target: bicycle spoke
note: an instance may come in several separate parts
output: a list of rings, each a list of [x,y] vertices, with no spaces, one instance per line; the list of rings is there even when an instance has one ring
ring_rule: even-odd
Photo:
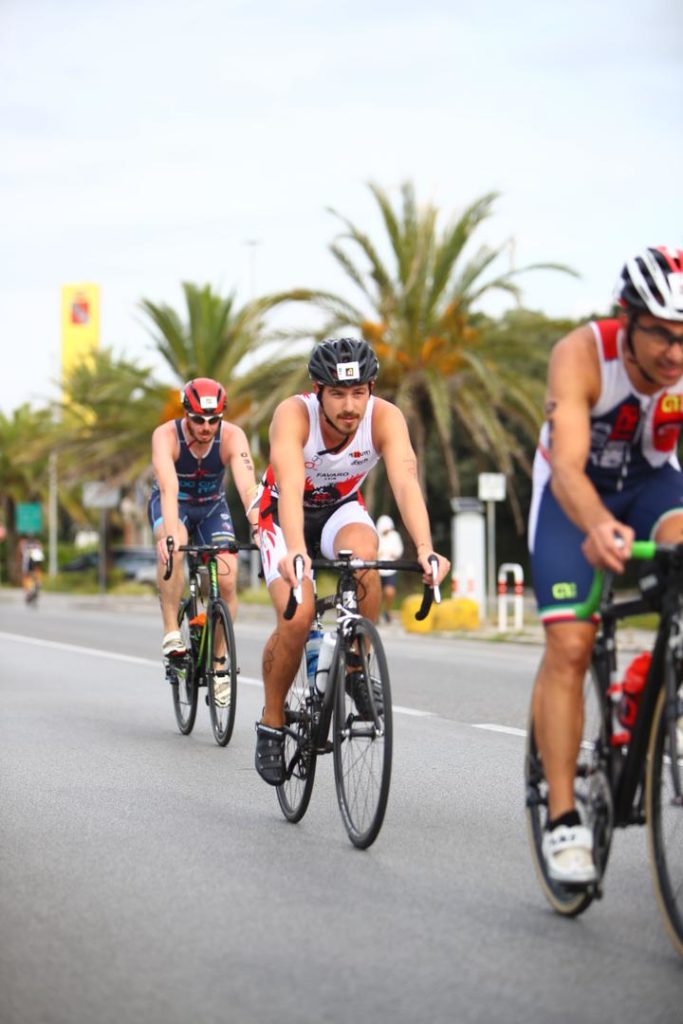
[[[334,680],[337,687],[334,738],[335,780],[339,805],[347,832],[354,845],[364,849],[374,841],[382,825],[387,803],[390,783],[393,734],[389,674],[380,637],[372,623],[362,619],[356,623],[352,652],[363,652],[359,669],[349,653],[350,671]]]
[[[188,653],[186,657],[181,659],[168,670],[171,679],[174,710],[179,730],[184,735],[189,735],[193,729],[196,717],[198,696],[196,673],[196,667],[191,649],[189,622],[189,606],[184,606],[181,610],[179,618],[179,628],[183,642]]]
[[[285,782],[276,789],[279,803],[285,817],[291,822],[296,823],[303,817],[309,804],[315,778],[316,754],[312,747],[310,699],[305,655],[289,690],[285,711],[286,723],[289,731],[286,736],[284,753],[285,763],[288,769],[288,776]]]
[[[236,713],[237,673],[234,631],[228,608],[221,599],[211,605],[211,638],[209,647],[207,675],[208,685],[208,699],[212,728],[215,740],[221,746],[226,746],[232,735]]]
[[[675,723],[667,724],[666,690],[662,689],[652,724],[646,784],[646,810],[650,859],[657,898],[668,932],[675,947],[683,956],[683,803],[677,792],[683,772],[683,751],[678,749],[678,739],[682,730]],[[682,687],[679,691],[679,703],[683,692]]]

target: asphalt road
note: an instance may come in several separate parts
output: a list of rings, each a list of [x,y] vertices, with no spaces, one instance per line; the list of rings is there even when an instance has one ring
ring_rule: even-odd
[[[378,841],[368,852],[355,851],[344,834],[334,792],[331,758],[321,760],[310,810],[297,827],[283,821],[274,792],[253,772],[254,722],[261,708],[260,653],[271,622],[268,613],[244,613],[237,631],[242,673],[234,738],[225,750],[214,744],[203,705],[191,737],[178,735],[158,653],[160,630],[154,603],[118,606],[47,597],[35,612],[4,593],[0,608],[0,1024],[184,1024],[188,1022],[246,1024],[343,1024],[347,1022],[559,1024],[642,1020],[678,1024],[683,1018],[682,965],[666,938],[653,895],[642,828],[616,834],[603,899],[575,921],[562,920],[549,910],[536,884],[528,853],[523,808],[522,763],[526,710],[539,647],[405,635],[397,626],[384,630],[396,705],[394,770],[388,812]]]

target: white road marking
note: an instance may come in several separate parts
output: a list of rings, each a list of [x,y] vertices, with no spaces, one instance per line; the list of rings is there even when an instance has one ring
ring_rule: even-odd
[[[119,661],[131,664],[137,664],[161,670],[163,666],[162,658],[152,659],[62,642],[49,640],[12,633],[0,632],[0,640],[6,640],[29,644],[40,647],[66,651]],[[486,723],[473,725],[473,727],[520,736],[526,736],[526,731],[515,728]],[[393,705],[394,712],[414,717],[437,717],[433,712],[397,705]],[[240,685],[246,685],[262,687],[264,682],[259,678],[240,675],[239,680]]]
[[[525,730],[514,727],[505,726],[492,723],[482,723],[480,724],[473,724],[474,728],[497,732],[522,737],[526,737],[527,734]]]

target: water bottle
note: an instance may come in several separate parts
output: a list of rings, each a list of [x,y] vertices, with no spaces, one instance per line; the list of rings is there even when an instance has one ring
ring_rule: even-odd
[[[624,746],[629,743],[632,729],[636,719],[640,699],[647,677],[651,660],[651,652],[643,652],[632,660],[624,674],[623,680],[616,682],[609,687],[608,692],[612,702],[612,737],[611,742],[613,746]]]
[[[196,655],[198,651],[201,638],[201,634],[206,620],[206,613],[202,610],[189,620],[191,643],[193,653]]]
[[[329,672],[336,643],[336,633],[330,632],[325,632],[321,642],[315,678],[315,686],[317,691],[320,695],[324,694],[327,684]]]
[[[315,680],[320,650],[323,637],[323,631],[314,627],[310,630],[306,645],[306,667],[309,686],[313,687]]]
[[[632,660],[625,673],[624,677],[621,697],[618,712],[621,726],[631,731],[635,723],[641,696],[647,677],[651,660],[651,652],[643,652]]]

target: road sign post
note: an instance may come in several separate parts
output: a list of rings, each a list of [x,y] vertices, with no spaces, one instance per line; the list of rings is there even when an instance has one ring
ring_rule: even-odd
[[[488,617],[494,616],[495,608],[496,583],[495,575],[495,503],[506,499],[506,479],[504,474],[496,473],[483,473],[478,475],[478,499],[486,503],[487,537],[487,569]]]

